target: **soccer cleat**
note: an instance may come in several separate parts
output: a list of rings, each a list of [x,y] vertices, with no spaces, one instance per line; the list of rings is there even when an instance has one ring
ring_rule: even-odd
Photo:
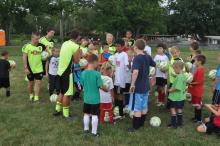
[[[170,128],[176,129],[178,127],[175,125],[169,124],[168,123],[167,128],[172,129]]]
[[[84,134],[88,134],[89,132],[89,130],[84,130],[84,132],[83,130]]]
[[[93,134],[93,133],[91,134],[95,137],[99,137],[101,135],[99,133]]]
[[[29,101],[33,101],[34,97],[34,95],[32,93],[29,97]]]
[[[67,121],[68,121],[72,120],[72,116],[70,114],[68,117],[64,117],[63,115],[63,118]]]
[[[62,115],[62,112],[57,112],[56,110],[53,114],[53,116],[57,117],[58,116]]]

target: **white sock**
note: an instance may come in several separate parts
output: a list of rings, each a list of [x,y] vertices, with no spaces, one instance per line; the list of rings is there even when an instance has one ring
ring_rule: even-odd
[[[92,115],[92,134],[97,134],[98,122],[98,116],[96,115]]]
[[[84,125],[84,131],[89,130],[90,116],[86,114],[84,114],[84,119],[83,117]]]

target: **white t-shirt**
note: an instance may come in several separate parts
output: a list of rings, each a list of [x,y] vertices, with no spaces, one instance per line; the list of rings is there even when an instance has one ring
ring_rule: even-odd
[[[131,72],[131,68],[130,70],[127,66],[125,77],[126,75],[126,83],[131,83],[131,77],[132,73]]]
[[[165,54],[163,55],[156,55],[154,58],[155,63],[157,64],[165,61],[168,65],[169,64],[169,60],[167,56]],[[156,67],[156,77],[161,77],[165,79],[167,79],[168,73],[161,72],[159,68]]]
[[[126,77],[127,67],[129,64],[128,60],[128,56],[127,53],[123,52],[119,53],[116,53],[114,56],[113,65],[115,65],[115,76],[114,85],[118,86],[122,88],[125,88],[126,81]]]
[[[146,45],[144,49],[144,50],[147,54],[151,56],[151,47],[147,45]]]
[[[112,103],[111,89],[112,90],[114,88],[113,81],[109,76],[109,82],[108,80],[109,84],[109,90],[111,91],[107,92],[106,92],[101,89],[99,90],[100,92],[100,102],[103,103]]]
[[[58,67],[59,57],[54,57],[52,56],[49,60],[49,71],[48,71],[50,75],[57,75]]]

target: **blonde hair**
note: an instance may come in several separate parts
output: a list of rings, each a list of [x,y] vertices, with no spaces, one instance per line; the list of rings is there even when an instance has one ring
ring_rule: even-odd
[[[106,70],[112,69],[112,66],[110,62],[104,62],[101,67],[101,72],[108,71]]]
[[[181,60],[176,60],[175,62],[174,60],[173,66],[179,67],[182,71],[183,70],[185,65],[184,64]]]
[[[179,52],[180,52],[179,48],[176,46],[172,46],[170,50],[171,54],[172,54],[174,50],[175,52],[175,50]]]
[[[111,33],[107,33],[106,36],[106,38],[111,37],[113,40],[113,35]]]

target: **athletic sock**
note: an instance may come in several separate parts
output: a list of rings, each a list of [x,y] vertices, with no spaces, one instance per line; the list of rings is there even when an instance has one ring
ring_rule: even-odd
[[[92,134],[96,134],[95,135],[97,134],[98,124],[98,116],[96,115],[92,115]]]
[[[34,101],[39,101],[39,96],[34,96]]]
[[[83,121],[84,123],[84,131],[90,130],[89,129],[89,125],[90,119],[89,115],[85,114],[84,115]]]
[[[132,124],[134,129],[136,129],[136,130],[140,128],[141,126],[141,117],[135,117],[134,115],[133,119],[133,123]]]
[[[115,102],[115,107],[118,106],[119,106],[119,100],[115,99],[114,104]]]
[[[197,120],[197,117],[198,113],[196,108],[194,108],[194,120]]]
[[[49,90],[49,95],[51,96],[53,94],[53,90]]]
[[[144,124],[146,119],[146,114],[145,114],[141,116],[141,121],[140,125],[141,127],[145,125]]]
[[[197,116],[196,120],[198,121],[202,121],[202,110],[201,109],[197,109]]]
[[[176,126],[177,120],[177,116],[176,115],[172,115],[171,118],[171,122],[172,126]]]
[[[65,117],[69,117],[69,106],[65,107],[63,107],[63,116]]]
[[[57,112],[61,112],[62,108],[62,103],[61,103],[58,101],[57,101],[55,109]]]
[[[124,105],[123,107],[123,100],[118,100],[119,108],[119,114],[120,116],[124,116],[123,109]]]
[[[10,95],[10,90],[8,88],[6,91],[6,97],[9,97]]]
[[[182,126],[183,124],[183,113],[178,113],[177,116],[177,122],[178,126]]]

